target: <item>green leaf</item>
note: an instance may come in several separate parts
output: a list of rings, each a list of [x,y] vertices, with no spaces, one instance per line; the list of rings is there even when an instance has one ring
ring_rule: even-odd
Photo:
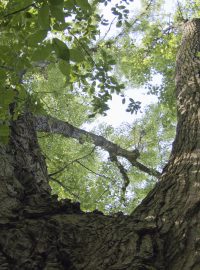
[[[0,124],[0,142],[4,144],[8,143],[9,133],[10,130],[9,129],[8,125],[2,124]]]
[[[87,11],[91,9],[90,3],[89,5],[88,0],[76,0],[77,5],[78,5],[82,10]]]
[[[108,64],[111,65],[115,65],[116,64],[116,60],[112,59],[108,61]]]
[[[22,9],[27,7],[32,4],[33,4],[33,1],[31,0],[17,0],[13,1],[8,1],[8,3],[6,7],[6,8],[8,12],[7,12],[8,14],[14,12],[15,12]]]
[[[53,29],[58,31],[62,31],[68,28],[70,25],[69,23],[65,23],[65,22],[61,24],[56,23],[53,25]],[[70,36],[69,35],[68,39],[72,38],[71,39],[73,38]]]
[[[74,9],[74,0],[69,0],[65,2],[64,5],[64,6],[68,11]]]
[[[0,70],[0,84],[6,79],[7,75],[5,70],[1,69]]]
[[[67,46],[64,42],[57,38],[54,38],[53,41],[53,47],[57,56],[59,56],[57,57],[66,61],[69,61],[70,56],[70,52]]]
[[[41,29],[46,29],[48,30],[50,26],[49,11],[49,7],[47,6],[43,6],[43,8],[42,6],[38,12],[38,22]]]
[[[45,46],[41,46],[39,47],[33,52],[32,57],[31,56],[32,61],[38,61],[47,59],[50,54],[52,50],[52,45],[50,44],[46,44]]]
[[[66,21],[64,20],[65,16],[63,10],[63,6],[52,6],[54,5],[50,6],[51,13],[52,17],[56,18],[57,21],[64,23]]]
[[[121,27],[122,25],[122,21],[120,20],[116,23],[116,27]]]
[[[0,93],[0,107],[3,108],[1,107],[6,108],[12,101],[13,103],[14,98],[16,94],[14,90],[12,89],[7,89],[5,90],[1,90]]]
[[[37,44],[44,40],[47,35],[47,30],[39,30],[34,33],[30,35],[29,34],[28,41],[29,46],[33,47],[39,45]]]
[[[63,61],[65,60],[60,60],[59,64],[59,68],[62,73],[66,76],[69,77],[71,68],[69,62]]]
[[[77,63],[84,61],[84,56],[80,49],[76,48],[72,49],[70,49],[70,60]]]
[[[52,6],[63,5],[64,1],[65,0],[48,0],[49,2]]]
[[[132,26],[129,22],[125,20],[125,25],[129,28]]]

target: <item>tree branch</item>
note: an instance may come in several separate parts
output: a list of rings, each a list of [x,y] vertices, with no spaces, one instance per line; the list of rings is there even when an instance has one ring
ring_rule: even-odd
[[[136,167],[142,171],[158,178],[162,175],[157,171],[153,169],[149,168],[135,160],[139,157],[139,151],[136,149],[132,151],[127,150],[122,148],[118,145],[106,139],[102,136],[96,135],[95,134],[76,127],[68,123],[57,119],[50,116],[33,116],[33,120],[36,130],[42,132],[46,132],[54,134],[60,134],[64,136],[64,137],[73,138],[77,140],[81,143],[90,142],[96,146],[98,146],[109,153],[112,156],[120,156],[128,160],[132,165]]]
[[[95,149],[95,147],[91,150],[93,151],[91,151],[85,155],[81,157],[71,161],[72,162],[67,163],[64,167],[61,168],[57,171],[48,175],[51,177],[57,174],[61,173],[68,167],[75,162],[80,162],[78,161],[87,157],[93,153]]]
[[[79,196],[72,192],[71,193],[71,189],[65,185],[59,180],[55,178],[51,177],[50,176],[51,181],[57,183],[58,184],[69,193],[72,195],[78,200],[80,199]]]
[[[103,178],[111,180],[114,184],[114,182],[112,178],[102,174],[96,172],[92,170],[83,164],[79,161],[76,161],[76,163],[77,163],[81,166],[87,170],[91,173],[95,175]]]
[[[122,164],[117,158],[116,156],[112,156],[110,153],[110,160],[115,163],[119,170],[122,176],[123,180],[122,193],[121,197],[121,201],[125,201],[125,195],[126,189],[128,186],[130,182],[130,180],[127,174],[127,171]]]
[[[116,19],[116,17],[114,17],[110,24],[108,29],[104,35],[103,38],[101,38],[100,42],[105,39],[111,29],[111,28],[113,24]]]
[[[3,18],[6,18],[7,17],[21,12],[24,11],[30,7],[36,7],[35,3],[31,3],[33,4],[30,4],[22,8],[11,13],[6,14]]]

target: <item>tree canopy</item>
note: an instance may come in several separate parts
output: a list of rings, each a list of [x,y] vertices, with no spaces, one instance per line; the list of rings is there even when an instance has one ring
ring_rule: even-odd
[[[70,198],[75,201],[80,201],[83,209],[87,211],[97,209],[106,212],[124,211],[129,214],[152,187],[155,182],[159,180],[159,176],[168,159],[175,132],[176,120],[176,111],[174,86],[175,59],[180,40],[181,28],[185,20],[199,16],[200,1],[176,2],[176,10],[165,11],[163,1],[141,0],[141,7],[138,11],[131,0],[112,1],[108,0],[10,0],[2,0],[0,4],[0,50],[1,54],[0,65],[0,140],[4,143],[8,142],[10,122],[25,112],[30,112],[37,117],[39,141],[47,161],[52,190],[62,198]],[[107,102],[112,98],[112,94],[119,94],[129,113],[136,113],[140,108],[140,103],[131,97],[126,96],[126,86],[133,87],[145,87],[149,95],[154,94],[158,96],[158,103],[148,106],[143,117],[130,124],[125,123],[118,129],[103,123],[90,132],[84,131],[84,124],[90,124],[101,114],[105,115],[108,108]],[[55,118],[65,123],[59,131],[59,135],[55,135],[57,128]],[[111,21],[103,13],[105,6],[109,9],[113,17]],[[41,132],[40,125],[46,125],[49,135]],[[161,84],[154,83],[158,73],[161,78]]]

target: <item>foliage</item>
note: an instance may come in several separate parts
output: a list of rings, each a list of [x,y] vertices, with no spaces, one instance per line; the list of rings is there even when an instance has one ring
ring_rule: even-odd
[[[96,12],[98,1],[89,4],[88,0],[78,1],[70,0],[66,1],[62,0],[39,0],[35,1],[29,0],[16,0],[6,1],[1,1],[0,8],[0,17],[1,37],[0,48],[1,52],[0,73],[1,85],[0,100],[4,100],[1,104],[0,115],[3,122],[5,125],[10,118],[9,104],[14,102],[16,106],[13,112],[15,118],[22,110],[21,100],[26,98],[27,92],[26,88],[22,85],[24,74],[28,72],[33,73],[42,66],[45,67],[50,63],[54,64],[57,63],[61,71],[65,76],[67,84],[72,88],[78,84],[79,88],[91,95],[93,99],[94,112],[103,113],[107,108],[106,101],[111,98],[111,93],[116,91],[118,94],[124,86],[116,81],[114,77],[111,73],[113,60],[111,56],[107,56],[107,52],[102,52],[94,61],[90,48],[97,37],[99,30],[98,24],[101,24],[101,18]],[[1,134],[1,139],[7,131],[6,127]],[[5,94],[7,96],[5,101]]]
[[[117,129],[114,130],[111,126],[101,126],[96,129],[95,133],[100,132],[101,135],[106,137],[126,149],[132,150],[136,148],[141,152],[139,161],[144,164],[156,168],[161,171],[165,165],[169,157],[172,142],[175,134],[176,118],[173,112],[168,110],[168,107],[161,104],[150,105],[147,109],[143,117],[136,120],[131,124],[126,123]],[[125,200],[120,201],[119,209],[130,213],[134,207],[143,199],[145,194],[150,190],[157,180],[156,178],[149,176],[132,166],[123,159],[121,161],[127,170],[130,181],[128,188],[125,195]],[[123,186],[123,180],[121,175],[120,178],[120,185]],[[107,160],[105,160],[105,167],[107,163]],[[118,177],[120,175],[118,171]],[[123,195],[121,191],[121,196]]]
[[[79,127],[85,123],[90,123],[97,114],[105,114],[108,107],[107,101],[112,98],[112,94],[116,93],[122,95],[122,103],[126,102],[124,91],[125,85],[140,86],[146,87],[149,94],[156,94],[159,99],[159,104],[148,107],[143,118],[137,120],[130,125],[125,124],[117,130],[104,124],[100,125],[94,131],[127,149],[133,149],[138,148],[140,152],[140,161],[152,168],[162,169],[169,155],[170,147],[175,130],[176,116],[174,90],[175,57],[180,39],[180,29],[184,20],[199,16],[199,0],[178,3],[176,11],[172,14],[163,14],[163,1],[143,0],[140,12],[131,10],[132,0],[120,0],[116,3],[110,0],[2,0],[0,4],[0,49],[1,53],[0,66],[0,141],[7,144],[10,120],[15,120],[22,112],[30,111],[34,114],[49,114]],[[114,164],[100,149],[94,147],[89,140],[83,144],[58,136],[51,136],[44,134],[39,134],[39,139],[47,160],[53,192],[58,194],[60,198],[68,197],[74,200],[79,200],[84,210],[93,210],[97,208],[102,211],[109,212],[122,210],[129,214],[155,182],[154,177],[148,177],[122,159],[120,161],[126,169],[130,182],[127,192],[123,194],[123,178]],[[140,103],[130,97],[127,111],[131,113],[137,112],[140,107]],[[113,17],[112,22],[99,11],[105,7],[110,7]],[[158,73],[162,80],[160,84],[155,85],[155,79]],[[106,28],[102,36],[101,30]]]

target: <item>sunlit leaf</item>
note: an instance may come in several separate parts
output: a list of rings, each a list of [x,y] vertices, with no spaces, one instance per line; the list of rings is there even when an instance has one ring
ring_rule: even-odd
[[[87,11],[91,9],[91,7],[89,3],[88,4],[88,0],[76,0],[76,2],[78,5],[79,6],[85,11]]]
[[[63,6],[61,5],[56,6],[58,5],[53,6],[55,5],[53,5],[51,6],[50,7],[52,17],[57,18],[55,19],[59,21],[57,22],[61,22],[63,23],[66,21],[64,20],[65,16],[63,10]]]

